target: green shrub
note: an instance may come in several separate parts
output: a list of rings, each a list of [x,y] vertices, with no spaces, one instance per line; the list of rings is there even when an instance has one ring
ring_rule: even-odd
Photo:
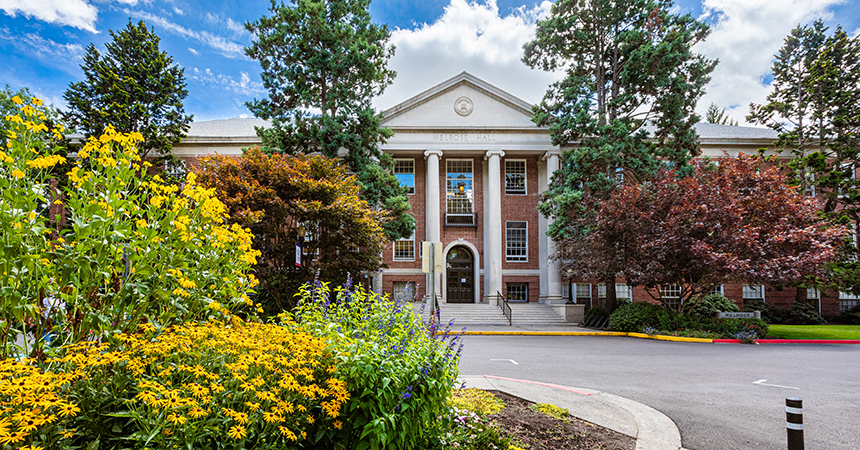
[[[820,314],[815,306],[811,304],[795,302],[792,307],[792,309],[787,312],[783,323],[791,325],[824,325],[828,323]]]
[[[673,312],[661,306],[645,302],[633,302],[619,307],[610,317],[610,326],[614,331],[627,332],[641,332],[644,327],[661,328],[661,323],[672,320],[675,315]]]
[[[740,309],[735,302],[727,298],[721,294],[712,294],[702,297],[700,300],[694,299],[690,302],[698,302],[692,310],[687,313],[688,316],[698,321],[708,320],[715,317],[717,311],[726,312],[738,312]]]
[[[845,311],[843,311],[838,315],[833,318],[833,322],[842,324],[853,325],[860,325],[860,305],[851,308]]]
[[[491,393],[485,390],[473,388],[467,389],[456,389],[452,390],[449,400],[449,405],[458,409],[471,411],[481,416],[489,414],[496,414],[505,408],[505,403],[500,399]]]
[[[757,339],[765,338],[768,334],[768,325],[764,320],[758,319],[713,319],[712,321],[701,323],[700,327],[703,331],[707,331],[717,333],[723,338],[728,339],[735,339],[738,332],[751,332],[755,333]]]
[[[774,305],[768,304],[760,300],[745,300],[743,310],[748,312],[757,311],[761,311],[761,319],[770,324],[781,324],[785,323],[787,312],[783,309]]]
[[[337,376],[346,381],[350,394],[340,435],[343,449],[421,448],[418,443],[432,441],[443,431],[437,426],[439,417],[447,413],[447,399],[457,375],[460,352],[459,335],[436,334],[436,324],[428,330],[408,302],[395,301],[364,290],[360,287],[337,288],[333,294],[325,283],[302,287],[298,306],[291,314],[302,328],[317,336],[327,337],[336,343],[335,357],[338,363]]]
[[[551,404],[543,403],[538,403],[530,405],[530,409],[543,414],[565,422],[568,422],[570,418],[570,414],[568,409],[562,408]]]

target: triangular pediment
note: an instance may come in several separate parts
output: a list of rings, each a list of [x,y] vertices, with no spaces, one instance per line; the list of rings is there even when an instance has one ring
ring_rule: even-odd
[[[383,112],[383,125],[393,129],[452,128],[514,128],[533,127],[531,105],[503,90],[466,72],[462,73],[407,100]]]

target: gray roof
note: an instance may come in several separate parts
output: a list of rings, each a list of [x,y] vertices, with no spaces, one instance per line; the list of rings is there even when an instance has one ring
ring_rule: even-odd
[[[255,127],[260,127],[269,126],[269,122],[265,120],[257,118],[234,118],[228,119],[194,122],[190,126],[189,130],[186,134],[190,137],[256,137]]]
[[[707,123],[698,123],[695,126],[697,132],[702,139],[761,139],[769,139],[774,140],[778,137],[774,129],[743,126],[735,126]]]
[[[257,118],[235,118],[229,119],[193,122],[187,134],[190,137],[256,137],[255,127],[269,126],[269,121]],[[698,123],[695,127],[701,139],[763,139],[776,140],[776,132],[769,128],[761,128],[741,126],[734,126],[706,123]]]

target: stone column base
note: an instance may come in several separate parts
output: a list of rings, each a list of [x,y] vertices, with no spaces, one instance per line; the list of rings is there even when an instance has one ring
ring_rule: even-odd
[[[581,323],[584,319],[585,309],[585,305],[581,304],[556,304],[552,305],[556,312],[562,316],[567,323]]]

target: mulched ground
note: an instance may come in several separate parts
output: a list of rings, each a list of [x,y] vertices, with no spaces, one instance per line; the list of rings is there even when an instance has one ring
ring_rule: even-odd
[[[498,422],[505,434],[516,439],[511,443],[529,450],[635,450],[635,440],[629,436],[571,417],[566,421],[559,420],[530,409],[531,402],[497,391],[489,391],[505,402],[507,407],[499,413],[488,416]]]

